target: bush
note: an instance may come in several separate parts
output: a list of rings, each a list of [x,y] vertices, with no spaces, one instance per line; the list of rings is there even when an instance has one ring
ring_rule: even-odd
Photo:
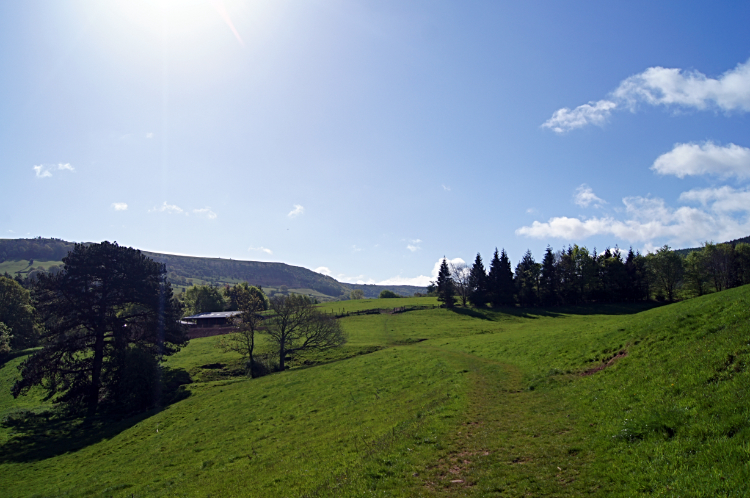
[[[380,292],[379,297],[381,299],[396,298],[400,298],[401,296],[389,290],[384,290]]]

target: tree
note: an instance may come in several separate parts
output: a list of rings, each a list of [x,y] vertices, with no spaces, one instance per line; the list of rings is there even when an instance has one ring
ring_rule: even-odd
[[[178,321],[178,315],[173,306],[172,293],[164,265],[155,262],[136,249],[121,247],[114,243],[104,242],[90,245],[78,244],[63,260],[65,269],[57,274],[41,274],[35,285],[37,309],[44,327],[41,339],[42,349],[20,364],[21,378],[11,389],[15,397],[26,393],[33,386],[42,385],[57,402],[65,402],[72,406],[86,406],[89,417],[95,414],[101,400],[122,403],[129,357],[136,356],[147,359],[152,366],[164,355],[172,354],[188,341]],[[151,376],[158,376],[158,371],[152,369]]]
[[[351,291],[349,296],[351,300],[357,300],[364,299],[365,296],[363,291],[360,289],[356,289]]]
[[[390,290],[386,289],[385,289],[380,292],[379,297],[381,299],[400,298],[401,296]]]
[[[510,260],[504,248],[499,255],[496,247],[491,263],[487,280],[488,284],[489,297],[493,307],[506,306],[514,306],[514,283]]]
[[[0,357],[5,354],[11,352],[11,341],[13,337],[11,333],[11,329],[2,322],[0,322]]]
[[[262,330],[263,316],[259,314],[267,308],[264,296],[245,288],[240,288],[234,294],[237,310],[243,312],[229,320],[237,331],[222,338],[218,345],[224,352],[232,351],[239,353],[242,357],[247,359],[247,369],[252,378],[256,377],[256,367],[253,356],[255,345],[255,333]]]
[[[472,266],[470,273],[470,280],[469,284],[471,291],[469,299],[472,304],[477,307],[485,307],[488,301],[487,276],[485,268],[480,254],[478,252],[474,263]]]
[[[227,311],[234,311],[242,309],[242,303],[248,303],[251,296],[256,297],[258,302],[262,309],[260,311],[268,310],[269,306],[269,302],[267,297],[261,288],[249,285],[247,282],[242,282],[231,287],[227,286],[224,290],[224,297],[228,304],[226,308]],[[215,312],[220,310],[211,310]]]
[[[466,307],[470,295],[472,290],[471,285],[471,271],[464,262],[460,263],[450,263],[450,269],[451,277],[454,289],[458,295],[463,307]]]
[[[277,295],[270,299],[270,308],[274,315],[267,319],[265,325],[265,331],[276,346],[279,356],[279,370],[284,370],[287,357],[314,350],[323,350],[343,345],[346,341],[343,331],[338,321],[318,311],[307,296],[292,294],[288,296]]]
[[[444,257],[441,263],[436,283],[438,301],[442,301],[447,308],[453,308],[455,301],[455,293],[450,271],[446,258]]]
[[[684,279],[686,288],[695,296],[701,296],[707,293],[708,289],[709,277],[707,266],[706,255],[703,250],[697,250],[689,253],[684,260]]]
[[[540,283],[539,289],[540,299],[543,305],[549,306],[557,304],[558,300],[558,279],[556,259],[551,247],[547,246],[544,258],[541,266]]]
[[[187,289],[184,295],[185,314],[190,315],[194,315],[200,313],[208,312],[223,311],[225,307],[225,301],[218,288],[208,285],[194,285]]]
[[[10,343],[11,349],[22,349],[36,345],[38,338],[35,320],[35,310],[31,303],[31,294],[14,279],[0,276],[0,322],[4,323],[11,331],[13,337]]]
[[[517,266],[515,273],[515,279],[519,302],[523,306],[530,306],[535,305],[537,301],[538,289],[541,265],[535,261],[530,250],[527,250],[524,256]]]
[[[681,256],[670,249],[668,245],[666,245],[657,250],[655,254],[650,255],[649,261],[655,284],[659,292],[663,292],[670,303],[674,300],[675,292],[683,272],[683,264]]]

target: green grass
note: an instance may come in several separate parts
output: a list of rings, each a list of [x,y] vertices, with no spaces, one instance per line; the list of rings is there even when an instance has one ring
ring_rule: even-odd
[[[0,276],[6,272],[14,276],[19,272],[29,271],[28,270],[31,265],[35,268],[43,267],[48,270],[51,266],[63,266],[62,261],[50,261],[34,260],[30,266],[29,264],[29,260],[9,260],[0,262]]]
[[[220,352],[214,345],[219,338],[199,338],[167,361],[168,368],[183,370],[191,376],[190,396],[163,410],[83,430],[78,424],[39,420],[33,425],[5,424],[0,455],[0,488],[5,496],[669,496],[750,496],[750,286],[667,306],[623,305],[496,311],[435,309],[342,318],[350,340],[345,348],[299,359],[290,370],[254,380],[238,377],[239,356]],[[15,401],[7,394],[19,357],[0,367],[0,414],[6,416],[22,409],[44,410],[39,393]],[[345,301],[334,304],[349,311],[380,307],[383,301],[412,305],[434,303],[433,297],[404,299]],[[589,375],[581,375],[604,365],[608,367]]]

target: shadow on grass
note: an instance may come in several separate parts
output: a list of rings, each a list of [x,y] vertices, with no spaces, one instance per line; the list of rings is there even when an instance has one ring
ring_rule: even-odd
[[[457,314],[474,318],[491,321],[497,321],[505,317],[512,317],[529,319],[548,318],[554,318],[566,315],[628,315],[635,314],[664,305],[667,303],[647,302],[638,303],[589,304],[549,307],[511,307],[489,308],[466,308],[457,306],[450,310]]]
[[[88,419],[78,414],[72,414],[62,406],[39,412],[25,410],[9,414],[0,424],[12,431],[9,440],[0,447],[0,463],[24,463],[38,461],[69,452],[74,452],[101,441],[110,438],[152,416],[171,405],[189,396],[190,392],[182,387],[190,382],[190,376],[183,369],[165,369],[163,386],[159,406],[140,413],[130,414],[103,406],[98,415]]]

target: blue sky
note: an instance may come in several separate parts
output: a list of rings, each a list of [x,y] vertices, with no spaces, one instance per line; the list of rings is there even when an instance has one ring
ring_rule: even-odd
[[[114,1],[73,0],[66,2],[2,2],[0,10],[0,237],[44,236],[76,241],[112,240],[142,249],[183,254],[284,262],[322,271],[346,282],[427,284],[441,256],[471,262],[478,251],[488,262],[495,247],[505,248],[515,264],[528,248],[539,260],[548,244],[557,249],[574,242],[599,251],[614,245],[647,251],[659,246],[686,247],[750,235],[750,4],[743,2],[606,2],[274,1],[190,0]]]

